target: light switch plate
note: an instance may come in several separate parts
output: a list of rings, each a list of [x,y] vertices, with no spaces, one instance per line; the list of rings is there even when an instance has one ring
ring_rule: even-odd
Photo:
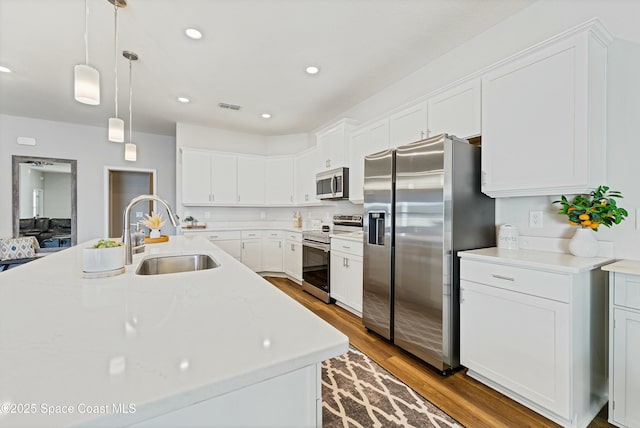
[[[143,212],[136,212],[136,218],[142,218],[143,216]]]
[[[529,220],[529,227],[533,229],[540,228],[544,227],[543,226],[543,212],[541,211],[530,211]]]

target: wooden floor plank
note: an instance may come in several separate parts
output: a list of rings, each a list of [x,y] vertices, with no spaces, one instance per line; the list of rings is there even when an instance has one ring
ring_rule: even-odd
[[[558,425],[492,389],[466,375],[466,370],[461,370],[447,377],[443,377],[425,363],[373,333],[366,331],[360,318],[334,304],[328,305],[301,290],[300,286],[285,278],[268,277],[267,280],[349,337],[350,343],[410,387],[467,427],[471,428],[524,427],[558,427]],[[606,406],[588,428],[598,428],[613,427],[607,421]]]

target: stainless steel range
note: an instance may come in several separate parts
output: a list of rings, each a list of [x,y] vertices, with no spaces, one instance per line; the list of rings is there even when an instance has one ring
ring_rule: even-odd
[[[311,230],[303,231],[303,276],[302,289],[326,303],[331,303],[330,290],[330,234],[350,233],[362,231],[363,215],[333,215],[333,228],[331,231],[328,225],[323,226],[323,230]]]

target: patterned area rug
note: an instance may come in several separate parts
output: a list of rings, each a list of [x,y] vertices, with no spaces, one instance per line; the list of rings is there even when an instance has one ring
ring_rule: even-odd
[[[433,427],[439,428],[450,427],[463,427],[459,423],[393,376],[358,350],[351,347],[347,354],[322,362],[323,427],[328,428],[340,427],[349,428],[398,427],[414,427],[418,428]]]

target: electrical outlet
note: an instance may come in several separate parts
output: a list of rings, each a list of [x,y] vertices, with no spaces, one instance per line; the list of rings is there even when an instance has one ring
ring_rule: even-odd
[[[541,211],[530,211],[529,220],[529,227],[533,229],[542,228],[543,226],[543,212]]]
[[[640,208],[636,208],[635,211],[635,229],[636,231],[640,230]]]
[[[204,215],[205,219],[210,219],[211,215],[211,212],[207,211],[205,211]]]
[[[136,212],[136,218],[142,218],[143,216],[143,212],[138,212],[140,211]]]
[[[266,212],[264,211],[260,211],[260,219],[265,219],[266,217]]]

